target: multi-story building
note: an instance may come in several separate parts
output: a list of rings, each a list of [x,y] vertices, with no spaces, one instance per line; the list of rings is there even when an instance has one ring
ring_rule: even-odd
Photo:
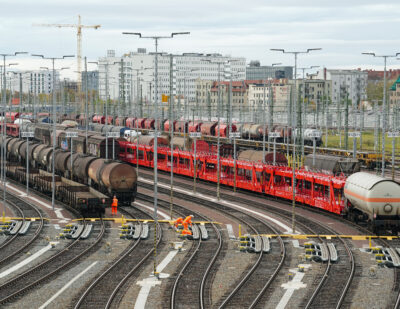
[[[332,80],[314,79],[314,75],[310,75],[310,79],[297,79],[297,90],[299,94],[299,97],[304,98],[309,102],[313,104],[319,103],[325,100],[332,102],[333,98],[332,97]],[[306,91],[304,93],[303,87]]]
[[[88,71],[86,75],[86,73],[87,72],[82,72],[82,78],[81,76],[82,82],[82,91],[85,92],[86,90],[86,76],[87,76],[88,91],[98,91],[99,87],[99,74],[98,70],[94,70],[96,71]]]
[[[232,106],[234,111],[241,109],[252,110],[256,110],[269,100],[270,87],[269,83],[264,84],[264,81],[260,80],[245,80],[241,81],[232,81]],[[216,81],[196,79],[197,95],[197,102],[201,108],[210,106],[214,110],[216,110],[220,95],[222,110],[226,110],[227,106],[229,106],[230,94],[230,82],[224,81],[219,83]],[[272,101],[275,107],[282,111],[286,107],[290,98],[290,86],[285,78],[271,81],[271,87]],[[264,87],[265,89],[265,101],[264,98]],[[218,94],[219,85],[221,88]]]
[[[185,53],[181,55],[172,55],[165,53],[160,53],[158,57],[158,96],[160,100],[162,94],[169,94],[171,85],[170,82],[171,70],[172,68],[172,90],[173,94],[179,94],[186,97],[190,101],[196,100],[196,90],[195,79],[219,80],[217,79],[225,80],[229,79],[232,74],[232,80],[240,80],[245,78],[246,70],[245,58],[237,57],[224,56],[217,54]],[[154,86],[155,84],[155,53],[147,53],[145,49],[138,49],[137,52],[133,52],[126,54],[121,57],[115,57],[114,51],[108,51],[107,57],[99,58],[99,89],[101,98],[105,98],[105,87],[106,67],[108,67],[109,94],[111,98],[121,97],[125,97],[125,99],[141,97],[146,101],[154,102],[155,96]]]
[[[250,62],[249,66],[246,67],[246,80],[264,80],[269,78],[280,79],[293,79],[293,67],[289,66],[261,66],[259,60],[255,60]]]
[[[368,81],[370,82],[374,82],[383,81],[384,77],[384,71],[372,70],[366,70],[364,71],[368,73]],[[386,71],[386,76],[387,80],[393,80],[397,78],[400,74],[400,69],[390,69]]]
[[[283,111],[287,108],[290,97],[291,85],[289,85],[287,79],[274,79],[266,82],[259,80],[249,84],[248,93],[248,104],[251,109],[256,109],[262,107],[264,103],[271,101],[276,111]],[[265,93],[265,99],[263,98]]]
[[[359,105],[361,101],[366,99],[367,97],[366,89],[367,85],[368,73],[360,70],[333,70],[324,68],[324,69],[318,72],[316,76],[317,79],[326,80],[330,80],[332,83],[332,100],[334,103],[343,102],[347,96],[351,101],[353,106]]]
[[[50,70],[37,70],[39,71],[19,72],[22,74],[13,74],[8,77],[11,82],[11,86],[14,91],[19,91],[21,84],[22,86],[22,92],[29,92],[39,94],[51,94],[53,90],[53,72]],[[55,89],[59,89],[60,75],[56,70],[55,75],[55,81],[56,85]]]

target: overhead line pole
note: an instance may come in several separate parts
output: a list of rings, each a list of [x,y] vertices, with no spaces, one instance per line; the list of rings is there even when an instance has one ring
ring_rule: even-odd
[[[55,204],[55,155],[56,133],[56,119],[57,121],[56,112],[55,91],[56,84],[55,73],[55,60],[62,60],[69,57],[75,57],[72,55],[65,55],[62,57],[45,57],[42,55],[36,54],[32,54],[32,56],[39,57],[43,59],[47,59],[52,61],[53,86],[52,91],[53,116],[53,141],[52,162],[52,209],[54,212]]]
[[[3,211],[2,213],[4,221],[5,214],[6,204],[6,193],[7,189],[6,180],[6,149],[5,145],[6,131],[6,109],[7,105],[6,98],[6,57],[16,56],[19,54],[27,54],[27,52],[16,52],[13,54],[0,54],[3,58],[3,87],[2,92],[3,114],[3,118],[1,130],[2,130],[1,164],[1,176],[3,183]]]
[[[157,136],[157,126],[156,124],[154,135],[154,197],[154,255],[153,272],[155,276],[158,276],[157,269],[156,270],[157,262],[157,227],[158,223],[157,204],[157,194],[158,190],[157,185],[158,178],[157,161],[157,145],[158,141]],[[144,36],[140,33],[132,32],[123,32],[122,34],[139,36],[139,38],[148,39],[154,40],[155,46],[155,123],[158,124],[158,43],[160,39],[168,39],[172,38],[177,35],[181,35],[190,34],[190,32],[175,32],[168,36]]]
[[[375,53],[371,52],[364,52],[361,54],[367,55],[371,55],[371,56],[384,59],[384,76],[383,97],[383,102],[382,123],[382,157],[381,166],[382,164],[381,176],[384,177],[385,169],[385,133],[387,124],[387,120],[386,109],[387,109],[386,94],[387,90],[386,89],[386,70],[387,58],[394,58],[400,55],[400,52],[398,52],[394,55],[376,55]]]
[[[295,173],[296,167],[295,161],[296,163],[296,124],[294,120],[292,130],[293,143],[292,170],[292,190],[293,194],[292,199],[292,232],[295,233],[295,209],[296,203],[295,199],[296,189],[296,177]],[[305,51],[286,51],[283,49],[271,49],[271,51],[279,51],[285,53],[292,54],[294,55],[295,67],[294,96],[294,102],[293,109],[295,110],[297,102],[297,58],[299,54],[306,54],[312,51],[317,50],[321,50],[321,48],[312,48]],[[298,109],[302,107],[298,107]]]

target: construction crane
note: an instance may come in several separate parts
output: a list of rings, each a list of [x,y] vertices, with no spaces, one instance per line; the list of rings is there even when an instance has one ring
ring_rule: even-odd
[[[78,86],[78,93],[81,93],[81,62],[82,56],[81,52],[82,48],[82,29],[88,29],[90,28],[97,29],[101,27],[101,25],[82,25],[81,22],[81,17],[82,16],[78,15],[78,23],[76,24],[32,24],[35,26],[49,27],[53,27],[64,28],[64,27],[75,28],[77,29],[77,72],[78,76],[77,80]]]

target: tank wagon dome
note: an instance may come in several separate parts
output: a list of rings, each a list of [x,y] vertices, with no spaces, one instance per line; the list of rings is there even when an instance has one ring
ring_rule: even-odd
[[[393,181],[371,174],[363,172],[359,172],[351,175],[347,178],[344,190],[346,198],[357,208],[368,214],[371,219],[378,216],[396,216],[400,215],[400,185]]]

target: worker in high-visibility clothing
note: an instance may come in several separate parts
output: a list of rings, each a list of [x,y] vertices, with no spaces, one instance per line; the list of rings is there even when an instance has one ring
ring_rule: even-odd
[[[192,215],[187,216],[183,221],[182,224],[183,225],[185,226],[185,224],[188,225],[192,226],[192,219],[194,216]]]
[[[177,218],[174,222],[174,224],[175,228],[179,228],[177,227],[183,223],[183,219],[184,218],[181,217]]]
[[[187,216],[183,221],[182,224],[184,228],[183,227],[182,235],[192,235],[192,233],[189,229],[189,225],[192,226],[192,221],[191,221],[194,216],[193,215],[189,215],[191,216]]]
[[[111,205],[112,211],[112,215],[117,214],[118,202],[118,200],[114,194],[114,197]]]

